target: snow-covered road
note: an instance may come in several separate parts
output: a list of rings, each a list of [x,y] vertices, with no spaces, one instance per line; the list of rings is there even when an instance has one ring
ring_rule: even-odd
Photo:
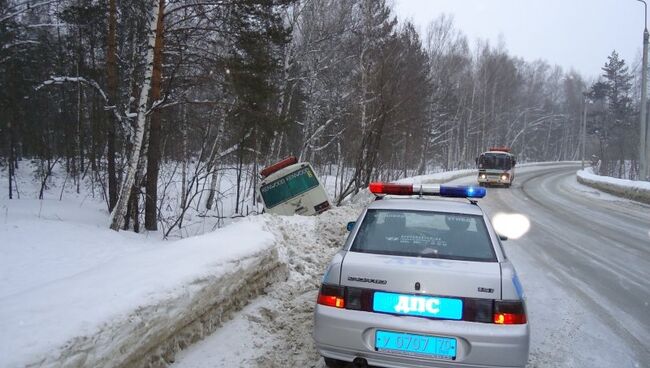
[[[521,168],[511,189],[489,189],[487,198],[479,203],[492,216],[498,213],[522,213],[530,219],[532,229],[522,239],[505,241],[506,251],[517,267],[527,294],[529,317],[532,328],[530,367],[650,367],[650,206],[619,199],[578,184],[575,178],[576,166]],[[175,367],[223,367],[246,366],[275,367],[322,367],[323,363],[314,349],[310,335],[312,326],[312,310],[323,267],[345,238],[344,225],[359,213],[360,206],[336,208],[317,218],[286,217],[277,219],[279,232],[285,241],[281,251],[291,260],[289,280],[272,286],[266,295],[257,299],[210,337],[178,355]],[[472,183],[474,178],[460,178],[453,183]]]
[[[515,185],[510,190],[500,189],[490,190],[488,199],[480,203],[491,216],[499,212],[516,212],[525,214],[531,220],[531,230],[523,239],[507,242],[507,249],[519,271],[529,299],[528,305],[532,329],[531,366],[602,367],[650,367],[650,206],[616,198],[577,183],[575,176],[576,167],[559,169],[547,169],[529,172],[519,176]]]

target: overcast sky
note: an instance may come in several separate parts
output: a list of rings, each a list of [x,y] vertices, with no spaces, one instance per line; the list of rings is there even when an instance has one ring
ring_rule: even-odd
[[[530,61],[541,58],[558,65],[567,70],[572,67],[589,78],[599,75],[608,55],[615,49],[630,66],[636,63],[641,54],[644,23],[643,4],[636,0],[393,0],[395,12],[400,19],[411,19],[422,31],[426,30],[427,25],[441,13],[453,14],[457,28],[467,35],[472,45],[477,38],[490,39],[494,45],[501,34],[510,53]]]

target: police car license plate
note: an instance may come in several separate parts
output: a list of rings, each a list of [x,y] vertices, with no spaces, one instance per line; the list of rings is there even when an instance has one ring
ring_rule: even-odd
[[[438,359],[455,360],[457,352],[457,343],[456,339],[443,337],[419,335],[407,333],[403,333],[377,330],[375,336],[375,350],[408,355],[423,355]]]
[[[463,301],[460,299],[425,296],[380,292],[375,292],[373,298],[373,310],[379,312],[395,314],[458,320],[462,319]]]

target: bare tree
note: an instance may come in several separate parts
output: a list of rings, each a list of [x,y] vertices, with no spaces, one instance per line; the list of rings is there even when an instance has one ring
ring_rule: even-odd
[[[110,216],[110,228],[118,232],[122,226],[127,210],[127,204],[138,173],[138,169],[145,130],[145,126],[149,103],[149,96],[154,66],[154,54],[157,30],[159,23],[159,18],[162,17],[162,5],[164,0],[158,0],[152,5],[148,40],[148,46],[146,59],[146,67],[141,89],[137,113],[137,122],[129,165],[126,177],[122,185],[122,188],[117,203]]]

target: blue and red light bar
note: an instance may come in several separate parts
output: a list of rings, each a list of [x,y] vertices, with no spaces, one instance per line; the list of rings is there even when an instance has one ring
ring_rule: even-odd
[[[483,198],[486,194],[486,189],[482,187],[464,186],[449,186],[433,184],[399,184],[376,182],[371,182],[368,189],[374,194],[381,195],[427,195],[457,198]]]

